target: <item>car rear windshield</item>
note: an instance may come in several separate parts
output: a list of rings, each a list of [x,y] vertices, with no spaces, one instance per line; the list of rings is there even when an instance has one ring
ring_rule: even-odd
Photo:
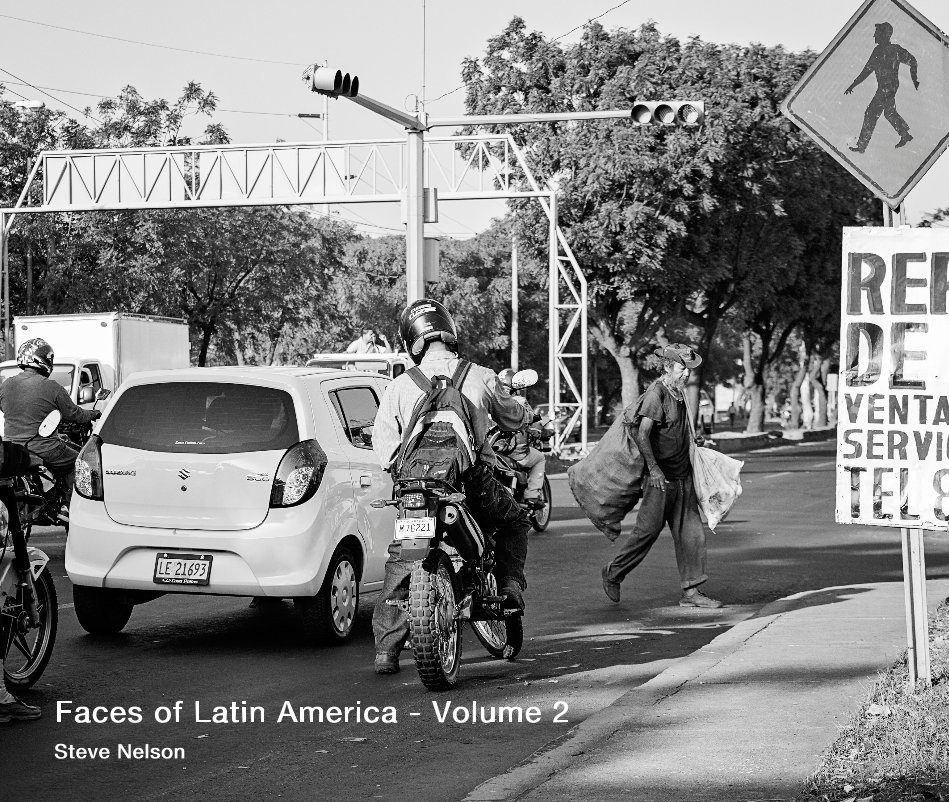
[[[300,440],[293,401],[289,393],[278,389],[240,384],[201,382],[169,382],[134,386],[117,398],[99,434],[105,443],[158,452],[185,453],[233,453],[288,449]]]

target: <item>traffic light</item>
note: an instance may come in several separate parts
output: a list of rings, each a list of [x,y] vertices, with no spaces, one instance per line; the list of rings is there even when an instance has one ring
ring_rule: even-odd
[[[657,101],[653,102],[638,102],[634,104],[630,114],[633,124],[643,126],[651,125],[676,126],[699,126],[703,123],[705,114],[704,101]]]
[[[314,65],[304,73],[304,80],[308,82],[312,91],[332,97],[346,97],[355,98],[358,94],[359,82],[358,77],[331,68]]]

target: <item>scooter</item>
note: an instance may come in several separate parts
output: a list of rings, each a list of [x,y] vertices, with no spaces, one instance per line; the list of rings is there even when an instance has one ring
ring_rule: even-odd
[[[0,478],[0,652],[4,659],[4,680],[11,691],[30,688],[41,676],[50,659],[57,632],[58,614],[57,597],[49,566],[49,557],[41,550],[27,545],[28,533],[21,520],[20,509],[32,501],[21,491],[23,476]],[[55,430],[60,418],[59,411],[54,411],[39,425],[38,436],[49,437]]]

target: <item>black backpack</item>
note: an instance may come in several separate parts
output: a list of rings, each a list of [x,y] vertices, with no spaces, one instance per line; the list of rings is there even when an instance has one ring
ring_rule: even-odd
[[[406,372],[425,394],[418,402],[404,431],[402,443],[393,465],[392,474],[394,479],[439,479],[457,487],[476,460],[478,451],[471,423],[471,402],[461,394],[461,388],[472,364],[461,359],[452,377],[434,376],[430,381],[417,366]]]

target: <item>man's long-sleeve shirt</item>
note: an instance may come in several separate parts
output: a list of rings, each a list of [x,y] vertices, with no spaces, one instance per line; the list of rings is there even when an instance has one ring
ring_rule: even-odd
[[[471,402],[473,418],[471,422],[476,446],[480,447],[481,461],[493,466],[496,462],[495,456],[487,440],[487,433],[493,420],[503,431],[515,431],[532,420],[533,412],[526,402],[510,393],[499,381],[495,373],[489,369],[472,363],[471,367],[461,389],[462,394]],[[373,448],[383,468],[388,469],[394,460],[402,441],[404,431],[417,405],[423,397],[422,391],[409,375],[402,374],[390,383],[382,397],[373,430]],[[418,367],[429,378],[438,375],[452,377],[460,359],[450,352],[426,353]]]
[[[21,444],[36,436],[39,425],[51,411],[58,408],[64,421],[83,424],[92,421],[94,413],[83,409],[74,404],[65,390],[58,382],[44,377],[34,370],[26,369],[0,383],[0,409],[4,416],[4,439]],[[31,444],[31,448],[41,442],[56,438],[36,438]]]

